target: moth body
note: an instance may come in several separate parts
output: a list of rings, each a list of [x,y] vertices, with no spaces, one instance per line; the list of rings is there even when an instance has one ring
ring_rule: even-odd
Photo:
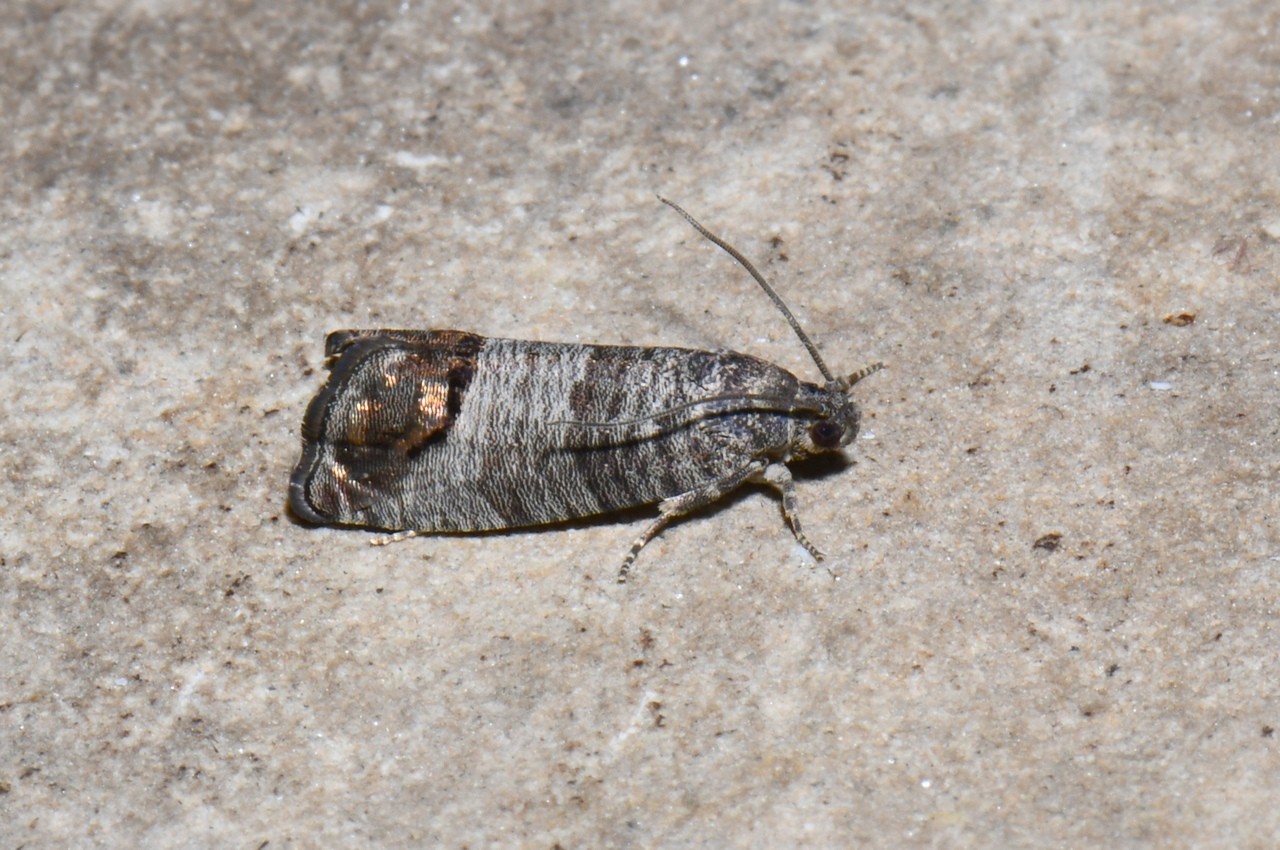
[[[856,436],[860,415],[848,389],[878,365],[845,378],[832,378],[792,319],[828,379],[821,385],[800,380],[785,369],[747,354],[664,347],[585,345],[490,338],[455,330],[341,330],[325,339],[331,376],[309,406],[302,427],[303,453],[290,481],[290,509],[310,523],[355,526],[398,532],[471,532],[535,526],[658,503],[660,514],[633,545],[619,577],[622,581],[637,553],[669,520],[713,502],[749,480],[769,484],[781,492],[784,515],[797,539],[817,557],[822,557],[800,532],[787,462],[820,452],[837,451]]]

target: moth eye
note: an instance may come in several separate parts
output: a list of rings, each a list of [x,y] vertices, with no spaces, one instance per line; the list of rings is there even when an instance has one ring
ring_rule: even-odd
[[[844,433],[844,427],[834,422],[826,420],[815,423],[810,429],[810,438],[816,447],[827,449],[835,448],[839,446]]]

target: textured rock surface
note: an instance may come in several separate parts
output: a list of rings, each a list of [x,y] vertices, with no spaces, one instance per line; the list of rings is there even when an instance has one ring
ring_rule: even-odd
[[[5,74],[0,83],[0,333],[4,334],[0,449],[0,844],[7,846],[852,846],[1268,846],[1280,830],[1280,674],[1278,250],[1280,235],[1280,16],[1270,3],[923,5],[560,3],[28,3],[0,10]],[[816,469],[798,484],[807,533],[830,557],[815,568],[784,527],[776,501],[760,490],[671,528],[645,551],[628,586],[612,583],[617,563],[649,514],[534,533],[426,538],[375,549],[363,533],[297,527],[283,510],[302,412],[321,382],[323,334],[336,327],[448,327],[517,338],[737,348],[817,377],[789,330],[744,274],[652,197],[671,196],[759,262],[842,373],[881,358],[891,367],[856,389],[866,419],[846,470]]]

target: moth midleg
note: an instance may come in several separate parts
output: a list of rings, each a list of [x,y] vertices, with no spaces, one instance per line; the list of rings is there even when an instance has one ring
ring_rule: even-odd
[[[723,477],[712,480],[696,488],[666,499],[659,503],[659,515],[634,542],[619,571],[618,583],[625,583],[632,564],[644,546],[674,519],[717,501],[748,480],[755,480],[766,470],[767,462],[763,460],[755,460],[745,467]]]
[[[803,534],[798,515],[794,481],[788,467],[781,463],[770,463],[754,480],[771,486],[780,493],[784,518],[796,539],[816,560],[823,560],[824,556]]]

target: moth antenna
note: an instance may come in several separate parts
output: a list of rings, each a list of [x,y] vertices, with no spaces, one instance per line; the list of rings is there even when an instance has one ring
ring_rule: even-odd
[[[812,357],[827,382],[834,382],[835,378],[824,362],[816,347],[782,299],[750,261],[732,246],[711,232],[677,204],[659,195],[658,199],[676,211],[705,238],[722,249],[746,269],[782,313]]]
[[[858,370],[847,377],[841,378],[838,382],[843,389],[847,390],[862,380],[879,371],[887,367],[881,362],[876,362]]]

